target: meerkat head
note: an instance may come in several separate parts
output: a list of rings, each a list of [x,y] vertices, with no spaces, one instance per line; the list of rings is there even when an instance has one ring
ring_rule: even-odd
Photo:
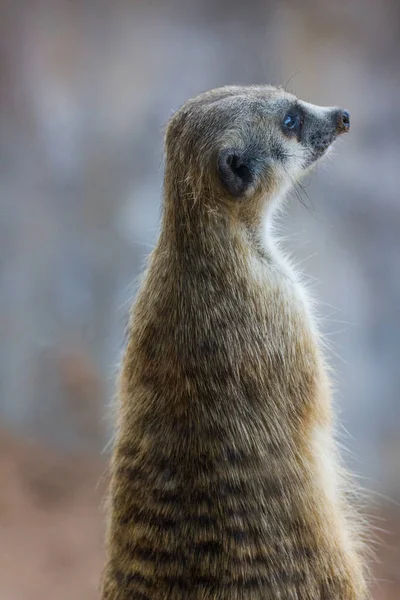
[[[185,183],[187,196],[201,190],[206,200],[224,204],[247,205],[281,196],[306,171],[324,155],[338,136],[350,129],[350,119],[348,111],[335,107],[321,107],[302,101],[282,89],[269,86],[253,87],[226,87],[207,92],[185,103],[170,120],[166,137],[166,167],[172,169],[180,181]]]

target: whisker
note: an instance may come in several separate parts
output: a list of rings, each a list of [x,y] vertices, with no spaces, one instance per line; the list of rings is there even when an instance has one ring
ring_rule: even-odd
[[[299,74],[300,74],[300,71],[296,71],[288,80],[284,86],[285,93],[286,91],[287,93],[287,87],[292,80]]]

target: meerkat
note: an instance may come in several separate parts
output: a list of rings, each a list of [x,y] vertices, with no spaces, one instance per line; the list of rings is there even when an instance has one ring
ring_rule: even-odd
[[[275,211],[292,184],[326,153],[336,138],[350,128],[349,112],[335,107],[319,107],[300,100],[278,87],[226,87],[206,92],[185,103],[171,118],[166,129],[164,197],[161,231],[133,308],[120,378],[116,441],[112,459],[106,563],[102,584],[102,600],[363,600],[368,597],[361,538],[334,440],[329,375],[317,326],[308,295],[296,273],[274,239],[272,225]]]

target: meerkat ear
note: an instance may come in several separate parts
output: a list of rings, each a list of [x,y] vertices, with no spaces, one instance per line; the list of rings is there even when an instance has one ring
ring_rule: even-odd
[[[252,165],[252,159],[245,154],[242,150],[231,148],[226,148],[220,151],[218,158],[218,172],[223,184],[233,196],[238,197],[244,194],[254,181],[255,174]]]

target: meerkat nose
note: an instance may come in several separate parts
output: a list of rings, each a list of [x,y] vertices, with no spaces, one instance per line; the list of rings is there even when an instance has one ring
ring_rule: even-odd
[[[348,111],[346,110],[340,109],[337,111],[336,120],[336,129],[337,133],[342,133],[347,132],[350,128],[350,115]]]

